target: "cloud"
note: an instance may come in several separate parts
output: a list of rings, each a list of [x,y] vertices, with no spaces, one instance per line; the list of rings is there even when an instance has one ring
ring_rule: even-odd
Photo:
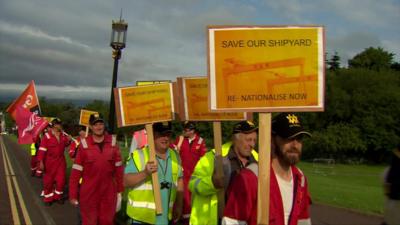
[[[352,58],[356,54],[362,51],[366,48],[372,46],[376,47],[381,45],[379,38],[375,35],[368,33],[353,32],[345,35],[333,38],[328,37],[327,42],[329,43],[329,47],[327,48],[327,52],[331,54],[337,51],[341,59],[341,65],[347,65],[348,59]]]
[[[1,33],[5,32],[5,35],[20,36],[28,36],[32,38],[43,39],[41,40],[48,41],[57,42],[61,42],[61,44],[66,44],[75,46],[81,48],[85,48],[89,49],[91,48],[87,45],[74,41],[69,37],[57,36],[52,36],[38,29],[25,25],[21,27],[10,24],[3,21],[0,21],[0,31]]]
[[[334,52],[338,52],[338,54],[341,58],[341,63],[343,66],[347,66],[347,61],[352,58],[357,54],[363,51],[369,47],[383,47],[385,51],[395,53],[395,61],[398,61],[400,58],[400,46],[398,42],[389,40],[381,40],[378,35],[368,32],[351,32],[345,35],[332,38],[328,38],[327,42],[330,44],[326,51],[328,52],[328,59]]]
[[[112,20],[117,20],[123,7],[123,19],[129,24],[126,47],[119,62],[118,86],[132,86],[139,80],[175,80],[178,76],[207,75],[206,25],[236,25],[301,24],[316,24],[325,25],[327,32],[327,51],[338,51],[344,63],[355,54],[370,46],[382,46],[399,57],[399,48],[400,31],[396,23],[400,18],[399,2],[388,0],[377,1],[371,0],[304,1],[296,0],[268,1],[245,0],[237,1],[216,1],[173,0],[169,1],[123,0],[110,1],[106,0],[72,0],[68,1],[56,0],[33,1],[29,0],[0,1],[0,99],[10,93],[18,94],[7,87],[23,89],[30,80],[35,79],[39,95],[85,98],[99,97],[105,100],[109,98],[113,67],[112,50],[109,46]]]
[[[106,100],[108,101],[110,97],[109,91],[111,90],[111,84],[107,87],[98,87],[76,86],[63,86],[60,92],[60,86],[48,85],[39,85],[35,84],[38,96],[41,97],[45,97],[48,99],[72,99],[93,100],[95,99]],[[13,99],[17,98],[22,92],[26,87],[28,83],[24,84],[9,84],[5,85],[0,83],[0,95],[4,95],[9,96]],[[84,95],[81,93],[84,88]]]
[[[394,56],[396,62],[400,62],[400,45],[398,41],[388,40],[382,40],[382,45],[384,48],[386,50],[395,54],[395,58]]]
[[[339,16],[346,18],[350,22],[364,26],[370,27],[372,28],[376,26],[390,28],[394,29],[399,30],[398,26],[394,27],[395,21],[400,21],[400,3],[390,0],[374,1],[376,0],[337,0],[335,1],[324,1],[327,6]]]

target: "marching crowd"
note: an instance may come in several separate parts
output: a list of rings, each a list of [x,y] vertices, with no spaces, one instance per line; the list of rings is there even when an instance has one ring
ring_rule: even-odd
[[[222,157],[220,161],[216,159],[215,150],[207,150],[205,141],[198,133],[194,122],[185,122],[183,126],[183,134],[178,136],[174,142],[171,138],[173,137],[171,122],[153,123],[153,132],[155,160],[150,161],[150,151],[147,145],[142,148],[133,149],[125,163],[122,159],[116,136],[106,133],[104,119],[99,114],[92,114],[89,120],[91,133],[87,135],[83,128],[76,139],[63,132],[61,119],[53,119],[40,141],[31,145],[32,159],[31,164],[32,176],[43,177],[43,202],[49,207],[55,202],[63,204],[66,181],[66,160],[63,152],[67,146],[73,163],[69,181],[68,198],[70,203],[78,208],[81,225],[98,225],[114,224],[115,214],[120,209],[122,196],[127,194],[126,213],[129,218],[128,224],[257,224],[257,195],[264,192],[258,189],[258,154],[255,149],[258,137],[258,128],[251,121],[242,121],[235,124],[231,133],[231,141],[222,145]],[[296,164],[300,160],[303,138],[312,136],[303,127],[299,117],[292,113],[282,113],[273,118],[272,123],[269,224],[285,225],[310,224],[309,208],[311,201],[306,178]],[[157,213],[153,187],[152,173],[158,173],[158,182],[160,189],[162,212]],[[217,162],[222,162],[223,176],[216,172]],[[217,208],[221,204],[225,205],[223,212]],[[223,202],[218,197],[219,192],[224,195]]]

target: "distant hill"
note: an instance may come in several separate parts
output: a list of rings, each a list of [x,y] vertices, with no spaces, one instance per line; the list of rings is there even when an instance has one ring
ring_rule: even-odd
[[[76,106],[79,107],[80,107],[84,106],[90,102],[94,101],[93,100],[83,99],[54,99],[46,98],[46,102],[47,101],[51,103],[71,103]],[[15,99],[1,98],[0,98],[0,111],[5,111],[6,107]]]
[[[90,102],[94,101],[93,100],[83,99],[84,100],[80,99],[50,99],[46,98],[46,102],[47,101],[51,103],[70,103],[74,104],[74,105],[79,107],[84,106]]]

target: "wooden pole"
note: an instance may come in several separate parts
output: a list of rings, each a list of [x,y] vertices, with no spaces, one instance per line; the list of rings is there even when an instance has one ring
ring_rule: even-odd
[[[221,122],[213,122],[214,141],[215,155],[215,161],[216,159],[215,167],[215,171],[217,178],[224,180],[224,176],[222,158],[222,137],[221,126]],[[225,204],[225,197],[224,199],[225,192],[224,188],[223,188],[218,191],[218,214],[219,218],[222,218],[223,213]]]
[[[86,126],[86,129],[85,138],[87,138],[89,133],[89,126]]]
[[[271,113],[259,113],[259,154],[258,189],[258,197],[257,220],[257,224],[262,225],[269,225],[269,214],[270,180],[270,176],[271,154]]]
[[[156,213],[158,215],[163,213],[162,205],[161,201],[160,186],[158,178],[158,172],[154,172],[153,174],[152,172],[152,181],[154,197],[155,201]],[[155,151],[155,146],[154,142],[153,129],[152,124],[146,124],[145,127],[147,132],[148,138],[148,143],[150,152],[149,161],[153,161],[153,162],[157,163]]]

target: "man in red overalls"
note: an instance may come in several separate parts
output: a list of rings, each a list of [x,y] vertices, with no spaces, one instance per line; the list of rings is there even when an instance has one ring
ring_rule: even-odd
[[[73,163],[74,159],[75,160],[77,153],[81,140],[81,139],[85,138],[86,135],[85,128],[84,126],[81,126],[79,132],[79,136],[75,139],[73,141],[70,146],[69,151],[69,155]]]
[[[184,126],[183,135],[176,138],[175,144],[176,148],[179,153],[182,160],[183,175],[184,189],[184,199],[183,210],[182,215],[184,224],[189,224],[189,219],[191,211],[191,194],[188,188],[188,184],[191,176],[196,165],[198,161],[207,151],[205,141],[196,131],[196,127],[194,123],[189,121],[185,121]]]
[[[41,138],[38,136],[36,141],[35,142],[31,144],[30,148],[31,152],[31,176],[33,177],[35,176],[41,178],[42,176],[43,171],[40,170],[37,158],[38,152],[40,146]]]
[[[105,129],[104,120],[97,114],[92,114],[89,119],[90,127],[92,134],[87,137],[82,139],[72,169],[69,184],[69,193],[70,203],[75,206],[79,206],[83,225],[106,225],[113,224],[117,201],[120,200],[123,189],[123,165],[117,141],[115,136],[106,134]],[[83,180],[82,184],[78,184],[81,177]]]
[[[65,158],[64,153],[65,148],[70,144],[70,137],[63,133],[62,123],[60,119],[56,118],[51,121],[51,127],[49,130],[42,138],[37,157],[39,164],[39,169],[44,171],[43,179],[44,201],[47,206],[50,206],[53,201],[57,201],[62,204],[64,200],[62,198],[65,185],[66,169],[66,162]]]

